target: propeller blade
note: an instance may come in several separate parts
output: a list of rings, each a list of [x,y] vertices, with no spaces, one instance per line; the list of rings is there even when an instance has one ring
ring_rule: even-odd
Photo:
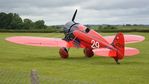
[[[77,12],[77,8],[72,18],[73,23],[74,22]]]

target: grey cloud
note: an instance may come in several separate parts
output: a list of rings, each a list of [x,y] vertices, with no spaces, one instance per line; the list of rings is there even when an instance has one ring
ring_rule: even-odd
[[[32,7],[43,8],[41,7],[48,8],[54,8],[68,6],[73,6],[79,3],[83,2],[83,0],[82,1],[78,0],[72,0],[74,1],[70,0],[1,0],[0,3],[1,4],[0,7],[3,8],[21,8],[19,7],[23,8],[27,8],[30,7],[28,8]]]
[[[84,7],[82,8],[91,9],[99,10],[103,10],[107,9],[105,10],[116,9],[125,9],[138,8],[142,8],[149,7],[148,3],[149,5],[149,1],[147,0],[108,0],[110,1],[106,0],[94,0],[92,1],[87,2],[89,3],[84,3]]]
[[[77,15],[76,21],[86,24],[88,23],[91,24],[95,24],[93,23],[100,24],[105,24],[109,23],[114,24],[133,23],[145,23],[145,25],[148,21],[149,15],[149,1],[147,0],[84,0],[86,1],[82,0],[48,0],[0,0],[0,11],[7,12],[13,12],[18,13],[21,17],[25,18],[29,18],[34,20],[44,19],[46,23],[51,25],[54,24],[63,24],[71,19],[72,16],[75,9],[78,8],[79,10],[78,14]]]

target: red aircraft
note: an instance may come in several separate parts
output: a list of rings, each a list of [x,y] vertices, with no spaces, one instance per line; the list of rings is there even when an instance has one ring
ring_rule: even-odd
[[[84,48],[84,53],[86,57],[92,57],[94,54],[98,56],[102,56],[109,57],[113,58],[116,62],[118,65],[120,60],[124,58],[124,56],[130,56],[134,55],[139,54],[139,50],[135,48],[133,48],[125,47],[125,44],[130,43],[140,42],[144,40],[145,39],[143,36],[135,35],[122,35],[124,34],[120,32],[114,36],[106,36],[104,37],[92,29],[89,28],[74,21],[76,16],[77,10],[76,10],[72,18],[72,21],[67,22],[64,26],[64,32],[65,36],[63,39],[59,38],[51,38],[39,37],[23,36],[19,36],[9,37],[5,39],[8,41],[13,42],[19,44],[29,45],[34,46],[38,46],[55,47],[60,47],[59,53],[62,59],[63,58],[68,58],[69,54],[68,52],[70,48],[74,47],[77,48]]]

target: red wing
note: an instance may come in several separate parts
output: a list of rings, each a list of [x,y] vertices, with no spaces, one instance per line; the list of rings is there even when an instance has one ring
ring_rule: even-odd
[[[39,37],[24,36],[17,36],[13,37],[10,37],[6,38],[6,40],[14,43],[28,45],[34,46],[38,46],[53,47],[73,47],[71,46],[70,46],[68,42],[65,41],[60,38],[53,38]]]
[[[125,44],[130,43],[134,43],[143,41],[145,38],[143,36],[137,35],[124,35]],[[105,36],[104,38],[110,43],[112,43],[115,37],[116,36]]]
[[[116,55],[116,51],[106,48],[99,48],[97,49],[93,49],[93,53],[94,51],[95,55],[100,56],[111,57],[115,57]],[[125,54],[123,55],[127,56],[131,56],[136,55],[140,53],[138,49],[135,48],[125,47],[125,52],[124,50]]]

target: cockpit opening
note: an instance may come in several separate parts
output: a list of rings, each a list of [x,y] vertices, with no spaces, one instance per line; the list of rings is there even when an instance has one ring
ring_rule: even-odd
[[[86,29],[85,29],[86,34],[87,33],[91,30],[87,27]]]

